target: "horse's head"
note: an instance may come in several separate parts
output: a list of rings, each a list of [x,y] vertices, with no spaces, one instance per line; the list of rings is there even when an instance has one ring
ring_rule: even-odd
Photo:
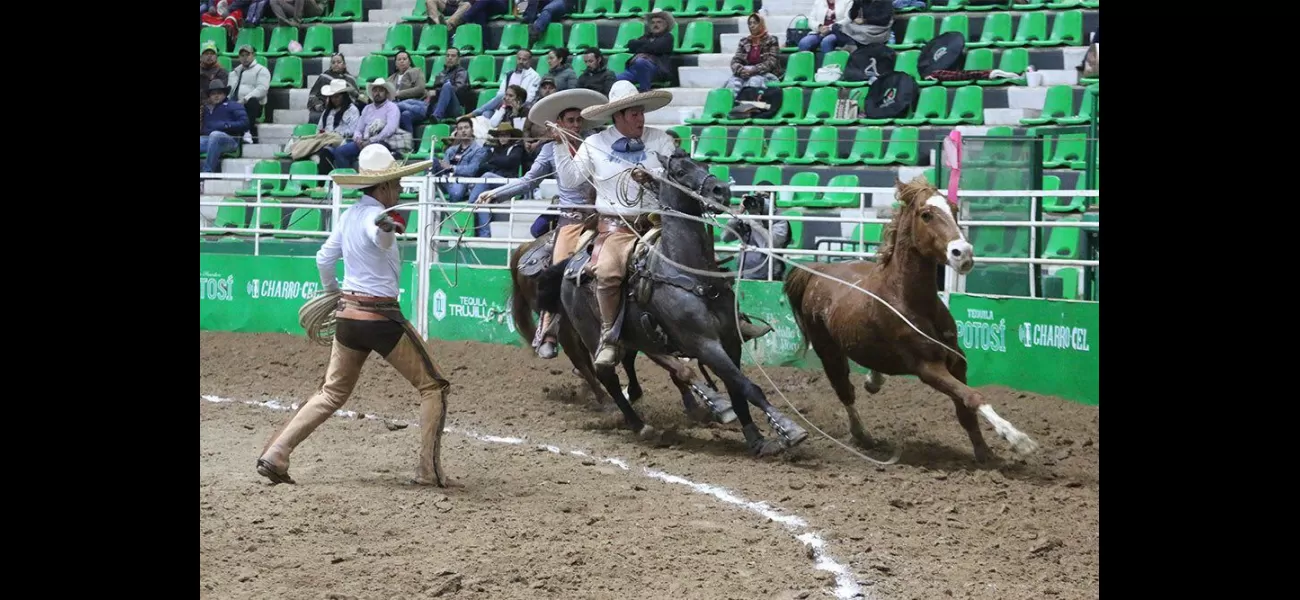
[[[670,156],[656,153],[660,163],[665,166],[665,176],[670,180],[716,203],[722,207],[705,205],[685,194],[672,192],[681,192],[667,185],[669,193],[660,193],[661,201],[672,208],[688,214],[699,214],[703,211],[718,213],[724,211],[730,201],[731,194],[729,184],[712,175],[707,168],[690,159],[689,154],[679,148]]]
[[[962,275],[969,273],[974,265],[973,246],[967,241],[958,225],[957,207],[949,202],[924,176],[918,176],[908,183],[896,180],[896,188],[900,202],[904,205],[899,218],[909,220],[913,245],[919,253],[941,263],[946,263]]]

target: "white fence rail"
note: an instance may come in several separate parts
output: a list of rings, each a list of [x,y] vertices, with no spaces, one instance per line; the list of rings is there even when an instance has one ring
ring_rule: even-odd
[[[418,214],[417,232],[400,235],[399,239],[421,241],[417,246],[417,299],[416,326],[422,334],[427,332],[428,272],[432,264],[440,262],[434,249],[437,243],[456,243],[471,251],[476,248],[501,247],[512,251],[517,245],[531,242],[533,238],[456,236],[440,234],[440,228],[426,225],[440,222],[434,215],[469,210],[466,203],[446,202],[440,183],[514,183],[520,179],[413,176],[401,179],[404,190],[415,190],[418,198],[399,200],[399,204],[417,203],[409,208]],[[258,184],[255,195],[236,198],[246,202],[200,201],[200,207],[237,206],[254,209],[251,227],[237,228],[211,226],[201,210],[201,233],[211,235],[230,234],[251,235],[255,254],[260,254],[263,237],[287,233],[282,229],[260,228],[262,208],[289,209],[304,208],[329,209],[332,225],[352,200],[344,201],[341,188],[334,185],[328,175],[235,173],[200,173],[201,180],[324,182],[328,197],[322,202],[303,202],[300,196],[265,202],[270,197]],[[1040,220],[1038,197],[1099,197],[1099,190],[960,190],[960,198],[999,197],[1030,197],[1030,219],[1023,221],[969,219],[968,205],[963,204],[960,226],[967,231],[970,226],[1030,227],[1029,248],[1036,248],[1039,228],[1082,228],[1100,231],[1098,221]],[[894,187],[864,187],[731,185],[732,193],[757,192],[791,193],[795,192],[854,193],[859,194],[859,212],[872,208],[875,195],[887,199],[886,205],[894,201]],[[553,204],[544,208],[512,201],[495,204],[474,206],[472,211],[508,215],[511,232],[525,218],[529,224],[540,215],[559,215]],[[887,223],[890,219],[835,215],[772,215],[750,215],[755,220],[847,224]],[[1099,267],[1099,260],[1069,259],[980,257],[977,252],[976,264],[1016,264],[1061,267]],[[774,253],[787,258],[798,256],[857,259],[875,257],[875,252],[794,248],[770,248]],[[944,288],[949,291],[964,292],[966,279],[948,268]],[[834,236],[817,238],[819,242],[869,244],[866,240]],[[294,236],[325,238],[330,232],[294,230]],[[718,244],[718,254],[733,254],[738,251],[734,245]],[[1036,277],[1030,277],[1030,296],[1038,296]],[[1084,289],[1084,268],[1078,270],[1078,289]],[[768,260],[770,279],[775,261]],[[201,194],[228,197],[232,194]]]

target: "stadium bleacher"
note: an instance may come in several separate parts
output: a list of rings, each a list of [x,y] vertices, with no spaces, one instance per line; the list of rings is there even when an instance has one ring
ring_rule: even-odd
[[[931,0],[925,8],[895,9],[896,69],[915,76],[919,49],[936,36],[955,30],[965,37],[964,59],[954,68],[1003,70],[1024,74],[1031,64],[1036,75],[986,81],[919,82],[914,114],[889,121],[833,120],[840,95],[860,100],[869,88],[813,81],[815,70],[828,63],[844,64],[849,54],[842,49],[825,55],[783,46],[782,108],[776,118],[755,122],[729,120],[732,99],[725,87],[732,55],[747,31],[746,18],[754,9],[764,11],[769,31],[785,45],[786,29],[809,12],[812,0],[581,0],[579,12],[553,23],[533,47],[539,74],[548,68],[542,52],[561,45],[575,52],[571,65],[579,72],[584,67],[577,49],[594,43],[610,56],[611,69],[631,56],[617,47],[640,33],[644,11],[672,11],[677,24],[678,47],[671,60],[677,69],[670,82],[655,84],[674,93],[673,104],[647,116],[647,125],[675,129],[695,157],[740,184],[887,186],[924,172],[933,181],[941,141],[955,126],[967,136],[1044,134],[1042,185],[1057,189],[1085,189],[1087,145],[1077,127],[1093,123],[1095,79],[1081,82],[1077,71],[1099,22],[1099,0],[1033,0],[1002,6],[970,5],[967,0]],[[472,74],[482,73],[475,90],[494,91],[515,60],[512,49],[528,45],[528,34],[517,17],[497,16],[484,27],[463,24],[453,37],[424,18],[424,0],[337,0],[328,16],[305,20],[300,28],[281,26],[271,14],[260,27],[244,27],[233,44],[216,28],[201,28],[201,42],[215,38],[227,69],[239,44],[252,43],[273,79],[256,140],[222,161],[222,173],[313,172],[283,156],[284,145],[298,132],[309,131],[307,94],[335,51],[342,53],[359,85],[393,72],[396,48],[406,47],[431,81],[449,44],[459,47]],[[893,198],[877,197],[865,211],[859,209],[856,194],[784,194],[778,211],[871,218],[886,211]],[[1087,241],[1079,229],[1039,229],[1040,257],[1084,258]],[[792,247],[818,248],[817,238],[871,236],[880,226],[807,222]],[[1062,197],[1042,201],[1046,218],[1097,219],[1099,198]],[[256,182],[205,179],[201,193],[203,200],[246,199]],[[997,256],[1029,256],[1029,247],[1021,234],[987,226],[985,238],[1006,237],[987,246]],[[328,199],[325,190],[311,187],[317,182],[261,182],[273,198]],[[430,142],[447,131],[447,124],[417,124],[415,159],[442,154],[440,144]],[[1000,274],[976,277],[989,280],[994,293],[1029,291],[1021,282]],[[493,224],[493,236],[528,237],[528,222],[509,227],[499,220]],[[1066,297],[1078,297],[1082,293],[1067,281]],[[1056,126],[1077,126],[1068,133],[1051,134]],[[216,207],[204,207],[207,220],[216,218]],[[303,44],[299,52],[288,51],[292,40]],[[480,107],[493,94],[480,95]]]

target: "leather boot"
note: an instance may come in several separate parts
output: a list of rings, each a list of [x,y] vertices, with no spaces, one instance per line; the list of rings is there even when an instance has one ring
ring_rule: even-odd
[[[618,316],[621,305],[621,285],[616,284],[607,286],[603,285],[598,286],[596,293],[602,321],[600,344],[597,350],[594,362],[596,366],[611,366],[616,365],[620,357],[617,342],[609,339],[614,324]]]
[[[547,312],[543,312],[541,322],[538,328],[537,337],[536,350],[536,354],[543,359],[553,359],[557,354],[557,350],[555,340],[546,338],[555,338],[555,322],[558,316]]]
[[[268,442],[257,462],[257,469],[260,474],[275,482],[295,483],[288,473],[290,455],[295,448],[347,401],[358,379],[363,365],[369,353],[350,349],[335,341],[325,380],[320,391],[305,403]]]
[[[761,326],[750,322],[747,316],[742,313],[739,327],[744,343],[760,337],[772,331],[772,327],[765,325]]]

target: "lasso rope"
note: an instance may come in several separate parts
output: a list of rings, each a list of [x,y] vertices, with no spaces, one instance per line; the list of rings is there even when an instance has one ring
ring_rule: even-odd
[[[335,311],[342,291],[323,291],[304,304],[299,311],[299,323],[306,333],[308,338],[321,345],[331,345],[334,334],[336,323]]]

